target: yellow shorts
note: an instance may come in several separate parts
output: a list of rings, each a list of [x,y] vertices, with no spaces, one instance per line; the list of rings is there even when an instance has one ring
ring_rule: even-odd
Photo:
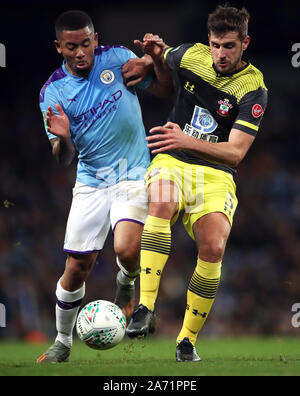
[[[200,218],[208,213],[217,212],[221,212],[225,214],[232,226],[234,213],[236,209],[238,202],[236,195],[236,186],[234,181],[232,175],[226,172],[205,166],[190,164],[179,160],[167,154],[158,154],[152,161],[145,176],[146,185],[147,187],[153,182],[159,180],[165,180],[173,182],[176,185],[178,194],[175,201],[178,201],[178,211],[171,221],[173,225],[176,221],[181,210],[184,210],[183,223],[190,236],[194,239],[193,228],[194,223]],[[167,186],[163,187],[162,196],[163,201],[167,202],[170,196],[170,192]]]

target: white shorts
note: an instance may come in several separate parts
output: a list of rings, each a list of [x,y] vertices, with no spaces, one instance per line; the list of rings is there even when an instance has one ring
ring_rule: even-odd
[[[67,224],[64,245],[64,251],[76,253],[88,253],[93,251],[97,251],[102,249],[108,234],[110,227],[114,230],[118,222],[123,221],[132,221],[144,225],[148,211],[148,205],[147,194],[143,180],[137,181],[123,181],[115,185],[103,189],[99,189],[77,182],[73,189],[73,197]]]

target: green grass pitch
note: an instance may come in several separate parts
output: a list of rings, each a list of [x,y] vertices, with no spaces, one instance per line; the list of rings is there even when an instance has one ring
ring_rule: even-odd
[[[203,361],[195,363],[180,363],[175,361],[175,339],[148,338],[141,340],[134,340],[124,339],[122,343],[110,350],[102,351],[94,351],[78,341],[74,344],[69,362],[60,364],[35,364],[36,358],[43,353],[49,344],[31,344],[23,342],[0,342],[0,376],[181,376],[296,376],[300,375],[300,357],[299,338],[274,337],[270,338],[224,338],[216,339],[206,338],[198,340],[197,350]]]

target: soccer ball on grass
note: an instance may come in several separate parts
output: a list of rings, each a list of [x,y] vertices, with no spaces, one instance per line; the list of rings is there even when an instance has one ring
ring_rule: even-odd
[[[111,302],[103,300],[96,300],[85,305],[81,310],[77,318],[76,327],[77,333],[80,339],[88,346],[94,349],[103,350],[112,348],[121,342],[125,335],[126,323],[126,318],[122,311],[118,306]]]

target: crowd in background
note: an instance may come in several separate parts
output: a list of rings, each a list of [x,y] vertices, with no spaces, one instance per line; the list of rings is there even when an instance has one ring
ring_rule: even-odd
[[[271,94],[271,100],[258,136],[248,155],[240,165],[235,178],[239,203],[223,263],[222,278],[214,307],[202,334],[216,335],[233,334],[292,334],[300,330],[291,326],[291,306],[300,300],[300,273],[299,268],[300,246],[300,165],[297,161],[298,136],[288,139],[286,135],[289,128],[281,112],[282,102],[274,99]],[[1,126],[5,136],[0,173],[1,184],[0,261],[0,302],[5,304],[7,315],[7,327],[0,330],[0,337],[23,338],[35,330],[50,338],[55,332],[54,314],[56,281],[64,270],[65,254],[62,250],[65,228],[76,171],[76,159],[69,169],[59,165],[53,159],[49,143],[43,130],[42,120],[37,108],[32,111],[31,103],[20,99],[18,118],[11,119],[8,109],[1,114]],[[180,219],[173,228],[171,255],[163,273],[159,297],[156,309],[160,319],[157,335],[168,335],[178,331],[184,312],[187,286],[196,262],[197,253],[194,243],[186,233]],[[87,284],[87,292],[84,302],[96,299],[113,299],[115,291],[115,277],[117,270],[112,244],[113,237],[110,233],[105,249],[101,252]],[[140,99],[144,114],[146,130],[155,125],[161,124],[167,116],[171,104],[141,93]],[[289,102],[284,105],[292,114],[293,92],[289,92]]]

